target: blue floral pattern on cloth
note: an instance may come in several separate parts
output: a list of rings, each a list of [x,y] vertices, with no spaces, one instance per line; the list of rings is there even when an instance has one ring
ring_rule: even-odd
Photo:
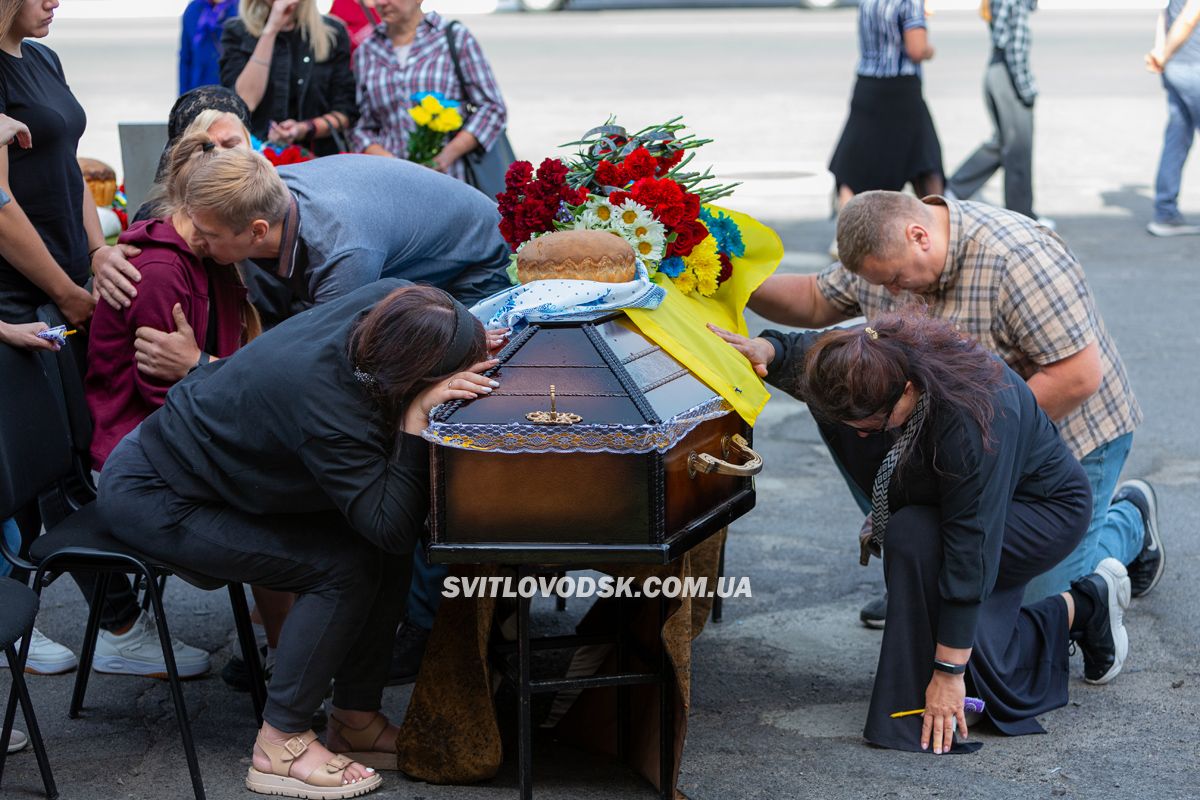
[[[565,321],[590,318],[600,313],[631,308],[655,309],[665,298],[666,290],[651,281],[646,268],[639,259],[635,280],[622,283],[609,283],[581,280],[541,280],[513,287],[486,298],[471,308],[471,312],[488,328],[506,327],[516,331],[531,323],[543,321]]]

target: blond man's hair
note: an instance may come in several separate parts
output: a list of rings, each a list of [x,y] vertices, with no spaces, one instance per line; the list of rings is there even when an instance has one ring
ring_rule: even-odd
[[[314,0],[300,0],[293,15],[302,36],[312,49],[316,62],[324,62],[329,58],[336,40],[336,30],[323,18]],[[272,0],[239,0],[238,16],[242,19],[247,31],[257,39],[261,36],[272,7]]]
[[[839,259],[844,267],[853,273],[858,273],[867,257],[884,258],[895,252],[904,241],[904,232],[908,224],[915,222],[928,225],[930,210],[919,198],[899,192],[878,190],[855,195],[839,212],[836,232]]]
[[[183,207],[190,213],[201,211],[212,213],[219,222],[240,233],[256,220],[261,219],[272,225],[282,221],[289,208],[289,192],[273,165],[257,152],[236,148],[215,152],[192,170],[182,190]]]

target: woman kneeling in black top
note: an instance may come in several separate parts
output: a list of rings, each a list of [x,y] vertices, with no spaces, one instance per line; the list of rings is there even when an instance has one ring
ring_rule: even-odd
[[[483,327],[466,309],[439,289],[386,279],[290,319],[226,359],[199,368],[170,390],[164,405],[124,439],[108,458],[101,480],[99,506],[119,538],[151,556],[202,575],[299,593],[281,634],[264,717],[246,783],[255,792],[310,798],[315,787],[329,787],[320,797],[354,797],[380,784],[371,766],[395,768],[395,729],[379,712],[395,631],[404,612],[415,542],[425,522],[429,498],[428,448],[418,436],[434,404],[488,394],[496,383],[478,373],[489,366]],[[332,679],[335,684],[327,750],[307,728]]]
[[[986,703],[985,716],[1004,734],[1044,733],[1035,716],[1067,704],[1069,643],[1078,639],[1086,659],[1113,661],[1104,683],[1119,672],[1129,647],[1122,616],[1131,592],[1125,569],[1116,559],[1105,559],[1093,574],[1074,583],[1070,591],[1021,608],[1025,584],[1069,554],[1087,530],[1091,513],[1090,484],[1022,378],[949,325],[914,313],[882,315],[867,326],[791,334],[767,330],[756,340],[716,331],[750,359],[767,381],[806,402],[834,455],[872,502],[872,513],[861,532],[862,563],[881,550],[890,604],[864,736],[874,744],[904,750],[963,751],[979,747],[954,741],[954,726],[966,737],[965,695],[980,696]],[[892,713],[924,708],[924,713],[893,718]]]

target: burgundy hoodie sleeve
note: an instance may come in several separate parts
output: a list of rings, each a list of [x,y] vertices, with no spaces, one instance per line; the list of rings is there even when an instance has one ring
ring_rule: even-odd
[[[190,325],[195,328],[197,324],[196,315],[201,312],[206,313],[206,309],[196,309],[201,305],[193,295],[183,274],[176,264],[156,262],[137,265],[143,276],[138,285],[138,293],[125,313],[130,332],[136,334],[137,329],[144,326],[168,332],[176,331],[176,325],[172,311],[174,304],[179,303]],[[135,360],[132,371],[136,389],[146,401],[158,407],[164,403],[167,392],[174,383],[153,377],[137,369]]]

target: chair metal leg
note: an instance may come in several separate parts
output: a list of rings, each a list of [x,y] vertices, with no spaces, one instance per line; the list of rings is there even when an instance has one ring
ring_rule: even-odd
[[[256,717],[260,728],[263,722],[263,712],[266,700],[266,692],[264,672],[258,649],[242,584],[230,582],[228,586],[235,625],[242,655],[249,673],[250,693]]]
[[[53,776],[24,676],[24,659],[17,657],[11,645],[4,647],[12,678],[12,693],[20,702],[28,731],[28,735],[38,763],[47,799],[54,800],[59,796]],[[12,725],[7,716],[0,744],[0,758],[6,756]],[[0,762],[0,775],[2,775],[3,762]],[[21,650],[26,651],[24,643]]]
[[[629,686],[622,685],[617,687],[616,748],[619,761],[627,762],[629,754],[629,732],[631,708]],[[627,612],[628,599],[616,596],[617,656],[617,672],[622,675],[628,671]]]
[[[518,676],[518,779],[521,800],[532,800],[532,744],[531,671],[530,612],[531,598],[523,596],[518,599],[517,636]],[[518,582],[528,573],[522,567],[518,572]]]
[[[110,584],[111,572],[100,572],[97,578],[90,601],[90,608],[68,716],[72,719],[78,718],[82,707],[94,657],[95,649],[99,631],[99,621],[104,601]]]
[[[723,619],[723,599],[719,593],[714,597],[711,609],[711,618],[713,623],[721,623]],[[722,542],[716,578],[719,584],[725,573],[725,560],[727,539]]]
[[[659,596],[659,644],[660,650],[659,667],[660,683],[659,688],[660,714],[659,748],[660,772],[660,794],[663,800],[674,800],[674,726],[673,722],[674,706],[674,675],[666,644],[662,639],[662,632],[667,620],[670,601],[665,597]]]
[[[184,748],[196,800],[206,800],[196,752],[169,633],[159,583],[155,581],[153,573],[146,571],[147,590],[150,595],[168,677],[170,688],[176,711],[182,741]]]

